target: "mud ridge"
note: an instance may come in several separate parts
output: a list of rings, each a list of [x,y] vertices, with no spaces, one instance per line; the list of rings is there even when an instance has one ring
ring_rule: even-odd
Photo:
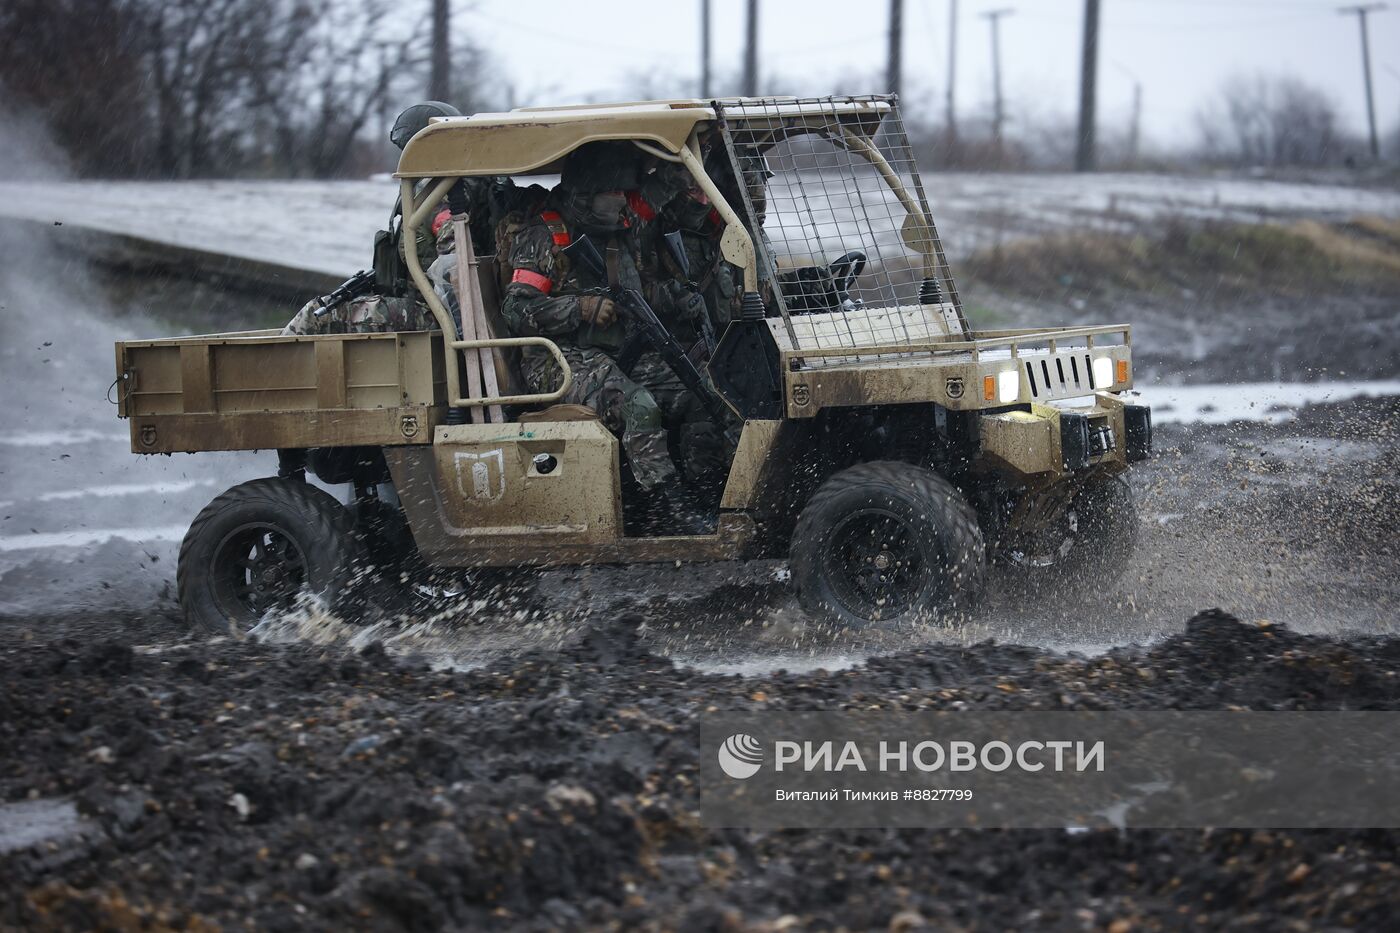
[[[1192,618],[1183,632],[1147,649],[1120,649],[1092,659],[997,643],[924,647],[841,671],[745,677],[699,673],[650,652],[635,614],[590,630],[566,648],[505,657],[479,670],[446,673],[382,651],[228,641],[136,650],[126,641],[7,637],[0,707],[0,836],[9,806],[26,800],[73,800],[84,825],[0,856],[0,925],[33,929],[221,927],[417,930],[484,927],[727,930],[948,927],[998,929],[1038,925],[1121,930],[1232,922],[1275,929],[1388,923],[1400,874],[1400,838],[1390,832],[1085,832],[860,831],[763,833],[708,830],[697,818],[698,722],[709,709],[1400,709],[1400,639],[1310,637],[1210,610]]]

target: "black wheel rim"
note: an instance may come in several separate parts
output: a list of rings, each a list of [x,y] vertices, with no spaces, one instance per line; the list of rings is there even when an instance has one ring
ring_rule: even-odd
[[[306,557],[300,546],[280,528],[269,523],[248,523],[228,533],[214,550],[210,575],[215,600],[224,616],[234,622],[247,624],[255,621],[269,610],[290,607],[307,581]]]
[[[897,514],[881,508],[867,508],[849,514],[828,534],[822,550],[822,566],[833,595],[852,614],[873,621],[893,619],[902,616],[920,603],[925,588],[928,563],[915,528]]]

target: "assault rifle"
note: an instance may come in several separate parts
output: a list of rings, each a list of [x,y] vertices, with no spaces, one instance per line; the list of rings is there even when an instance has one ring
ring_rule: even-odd
[[[316,299],[319,305],[313,312],[314,316],[319,317],[349,301],[369,293],[374,290],[376,283],[376,273],[372,270],[363,270],[354,275],[328,294]]]
[[[716,349],[717,341],[709,313],[708,305],[703,296],[703,288],[691,276],[691,269],[688,255],[685,248],[682,233],[678,230],[663,234],[663,241],[673,262],[685,280],[683,287],[688,288],[699,303],[698,318],[701,335],[701,341],[689,352],[694,358],[702,348],[705,358],[712,357]]]
[[[635,360],[637,342],[645,343],[657,352],[686,387],[702,402],[717,425],[723,427],[732,422],[732,412],[707,381],[703,378],[686,352],[665,327],[642,295],[637,290],[620,285],[609,285],[599,290],[616,304],[627,335],[618,361],[625,371],[628,367],[622,360]],[[570,260],[586,270],[595,281],[608,282],[606,262],[596,246],[587,235],[581,235],[562,251]]]

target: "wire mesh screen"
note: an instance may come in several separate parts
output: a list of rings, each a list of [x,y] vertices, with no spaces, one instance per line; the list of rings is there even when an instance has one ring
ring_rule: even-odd
[[[909,144],[891,97],[850,97],[745,99],[719,103],[730,172],[744,181],[736,190],[755,241],[765,299],[781,311],[794,349],[908,347],[963,338],[966,333],[951,280]]]

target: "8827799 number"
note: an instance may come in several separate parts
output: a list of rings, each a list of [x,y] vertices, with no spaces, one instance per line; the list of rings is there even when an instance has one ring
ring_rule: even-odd
[[[973,799],[973,791],[969,789],[945,788],[918,788],[905,790],[902,796],[905,800],[918,801],[969,801]]]

